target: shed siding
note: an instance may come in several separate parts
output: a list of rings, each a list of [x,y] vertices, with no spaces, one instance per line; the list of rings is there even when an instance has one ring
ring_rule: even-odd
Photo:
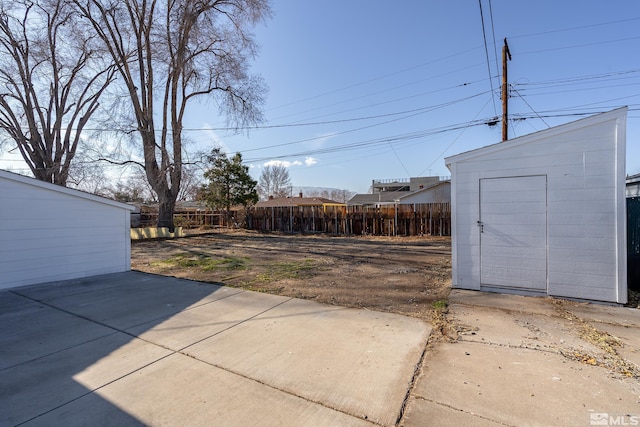
[[[0,178],[0,192],[4,201],[0,206],[0,288],[5,288],[130,270],[130,241],[129,237],[130,211],[125,207],[75,195],[69,190],[63,192],[19,180],[5,179]]]
[[[452,171],[452,206],[454,214],[453,244],[454,287],[480,289],[480,269],[479,228],[476,222],[479,218],[479,183],[481,179],[541,175],[547,175],[548,219],[548,293],[552,295],[624,303],[626,299],[626,261],[624,203],[625,134],[626,110],[622,109],[477,150],[446,159]]]

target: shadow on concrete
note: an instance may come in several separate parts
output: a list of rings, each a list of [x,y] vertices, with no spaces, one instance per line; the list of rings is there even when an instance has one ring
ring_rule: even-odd
[[[84,398],[91,409],[86,415],[102,414],[108,418],[99,422],[111,425],[143,425],[140,421],[100,396],[96,391],[147,366],[173,355],[175,351],[141,340],[138,336],[184,310],[227,297],[241,291],[228,289],[221,286],[135,272],[129,272],[16,288],[0,292],[0,323],[3,332],[0,336],[0,398],[3,408],[0,414],[0,425],[14,425],[47,423],[41,418],[54,410],[61,413],[78,425],[93,425],[97,420],[84,418],[82,413],[75,413],[71,418],[64,415],[66,406]],[[135,334],[126,331],[133,327],[137,328]]]

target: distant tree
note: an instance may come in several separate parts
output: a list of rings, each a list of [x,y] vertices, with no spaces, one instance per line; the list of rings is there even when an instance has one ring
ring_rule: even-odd
[[[195,163],[183,163],[183,174],[180,192],[179,192],[177,200],[184,201],[192,201],[197,199],[199,191],[203,183],[203,173],[199,164]]]
[[[249,174],[249,168],[242,164],[242,157],[240,153],[236,153],[231,159],[219,148],[214,148],[208,158],[210,167],[205,171],[204,176],[208,182],[204,184],[199,195],[211,209],[224,209],[226,220],[230,218],[231,207],[239,205],[246,207],[255,203],[258,201],[258,194],[256,189],[257,183]]]
[[[326,189],[316,188],[307,188],[304,194],[308,197],[329,198],[329,193]]]
[[[342,203],[346,203],[355,193],[345,189],[342,190],[338,189],[316,188],[311,188],[306,191],[306,194],[310,197],[320,197],[329,199],[338,202]]]
[[[333,190],[332,190],[329,198],[332,200],[342,203],[347,203],[349,199],[353,197],[356,193],[350,191],[345,189],[340,190],[336,189],[335,189]]]
[[[249,64],[257,51],[257,44],[250,29],[270,15],[270,0],[185,0],[169,1],[147,0],[72,0],[88,21],[116,64],[133,125],[139,136],[144,157],[144,167],[148,181],[157,195],[159,204],[158,226],[173,229],[173,214],[183,178],[183,146],[182,133],[184,116],[187,108],[196,99],[205,97],[217,101],[220,109],[231,124],[239,126],[258,123],[262,120],[260,107],[266,89],[262,79],[249,73]]]
[[[289,192],[289,189],[291,185],[291,180],[289,175],[289,171],[285,166],[277,165],[269,165],[264,167],[259,179],[258,192],[263,200],[269,199],[269,196],[278,197],[286,197]]]
[[[14,143],[36,179],[66,186],[80,140],[81,133],[98,108],[101,96],[114,79],[115,69],[109,61],[103,61],[104,55],[96,48],[95,37],[79,21],[79,16],[66,0],[17,0],[9,1],[1,0],[0,5],[0,133],[4,134],[4,142]]]

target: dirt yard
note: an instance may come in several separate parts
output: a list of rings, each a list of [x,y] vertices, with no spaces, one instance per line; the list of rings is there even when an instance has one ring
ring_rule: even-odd
[[[347,237],[274,235],[243,231],[232,231],[201,235],[171,240],[137,241],[132,242],[132,268],[141,271],[185,278],[287,296],[308,299],[323,303],[391,312],[431,320],[434,311],[443,307],[450,291],[451,277],[451,246],[449,237]]]

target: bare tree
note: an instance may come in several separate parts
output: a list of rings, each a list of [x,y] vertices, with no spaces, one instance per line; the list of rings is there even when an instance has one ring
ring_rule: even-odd
[[[310,197],[319,197],[329,199],[341,203],[345,203],[357,193],[355,193],[345,189],[319,188],[311,188],[306,190],[306,194]]]
[[[276,197],[286,197],[289,192],[289,189],[291,185],[291,181],[289,171],[285,166],[279,165],[266,165],[263,169],[259,179],[258,191],[262,199],[265,200],[271,196]]]
[[[180,192],[179,192],[177,200],[184,201],[190,201],[197,200],[200,188],[201,188],[204,182],[203,171],[198,163],[183,163],[183,174]]]
[[[94,49],[93,37],[83,30],[74,11],[65,0],[43,0],[39,1],[19,0],[7,1],[1,0],[0,5],[0,131],[5,134],[4,142],[14,142],[36,179],[66,185],[82,131],[99,106],[99,98],[114,78],[115,69],[102,61],[102,55]]]
[[[183,166],[182,128],[186,106],[196,98],[213,97],[230,123],[240,126],[257,123],[263,119],[259,107],[263,102],[264,85],[261,79],[248,73],[249,62],[256,54],[257,45],[249,29],[270,15],[269,0],[72,0],[90,22],[115,62],[129,99],[144,153],[144,168],[150,184],[158,196],[159,206],[158,226],[173,229],[173,213],[181,185]]]
[[[341,203],[347,203],[349,199],[351,199],[356,193],[350,191],[345,189],[339,190],[341,189],[333,189],[330,194],[330,199]]]

